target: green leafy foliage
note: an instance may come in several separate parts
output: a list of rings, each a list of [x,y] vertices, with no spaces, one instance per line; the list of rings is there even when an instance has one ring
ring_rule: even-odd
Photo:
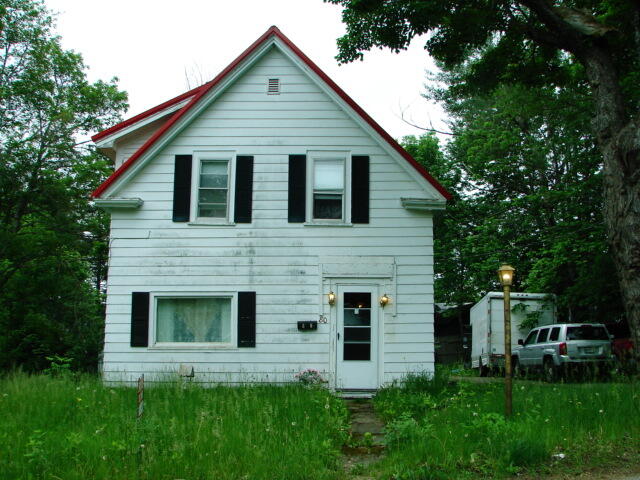
[[[42,372],[53,377],[61,377],[67,376],[71,374],[71,368],[72,358],[56,355],[44,357],[51,363],[49,367]]]
[[[530,311],[528,304],[524,303],[518,303],[511,308],[512,313],[520,313],[524,318],[518,325],[519,329],[526,332],[538,326],[543,313],[546,306],[542,307],[538,310]]]
[[[86,79],[86,69],[79,54],[62,49],[59,38],[52,33],[53,20],[41,2],[36,0],[6,0],[0,7],[0,170],[0,369],[20,366],[28,370],[40,370],[48,365],[46,356],[61,355],[73,358],[73,367],[79,369],[95,369],[102,342],[102,312],[100,287],[105,277],[107,230],[107,217],[89,205],[88,194],[108,175],[110,168],[107,161],[78,139],[115,121],[126,105],[126,95],[118,90],[115,81],[89,83]]]
[[[640,93],[633,86],[638,77],[637,45],[635,40],[637,7],[630,2],[611,2],[607,0],[584,0],[577,2],[564,1],[552,3],[543,1],[479,0],[457,0],[448,2],[404,0],[324,0],[343,7],[342,18],[347,33],[337,40],[339,52],[336,58],[342,63],[363,59],[365,52],[375,48],[386,48],[398,52],[406,48],[415,37],[426,34],[425,49],[447,72],[465,65],[469,67],[455,87],[458,92],[467,96],[490,91],[501,85],[518,83],[531,87],[544,86],[564,80],[566,74],[561,65],[568,56],[562,50],[574,52],[575,48],[570,38],[563,38],[549,19],[566,22],[564,33],[567,37],[581,33],[585,43],[605,38],[614,62],[612,66],[618,71],[627,104],[636,108]],[[546,8],[548,13],[546,18],[542,11]]]
[[[455,135],[441,154],[433,145],[434,135],[427,135],[423,139],[407,138],[402,143],[426,168],[443,173],[445,185],[457,194],[446,211],[434,217],[435,235],[436,301],[457,304],[476,301],[487,291],[499,289],[495,273],[497,265],[505,261],[517,266],[515,290],[556,294],[561,319],[580,321],[617,321],[623,312],[617,280],[607,245],[602,213],[602,161],[588,128],[592,113],[590,103],[574,80],[570,84],[532,91],[523,85],[505,86],[488,95],[460,96],[455,88],[432,88],[429,95],[441,101],[453,118],[452,126]],[[456,74],[441,75],[440,80],[446,85],[455,85]],[[566,83],[573,68],[567,63]],[[431,147],[416,148],[422,143]]]

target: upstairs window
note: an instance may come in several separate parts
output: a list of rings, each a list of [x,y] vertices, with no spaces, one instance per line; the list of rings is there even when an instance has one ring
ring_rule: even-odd
[[[195,154],[185,154],[175,155],[172,221],[177,222],[188,222],[205,225],[232,225],[236,223],[252,223],[253,171],[254,157],[250,155],[235,155],[235,152],[221,151],[219,152],[195,152]]]
[[[344,159],[316,159],[313,163],[313,219],[324,220],[344,220],[345,172],[345,163]]]
[[[198,190],[198,206],[197,204],[198,217],[203,218],[207,218],[226,219],[228,212],[229,170],[229,160],[215,160],[203,159],[200,163],[199,181]]]
[[[369,198],[370,194],[369,155],[352,155],[347,151],[311,151],[306,154],[289,154],[288,177],[288,222],[293,223],[303,223],[307,225],[329,226],[363,224],[369,224]]]

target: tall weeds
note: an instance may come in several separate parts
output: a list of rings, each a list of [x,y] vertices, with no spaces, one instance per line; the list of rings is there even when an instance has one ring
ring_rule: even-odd
[[[139,421],[135,417],[136,391],[130,388],[108,388],[95,378],[55,378],[15,374],[0,380],[0,469],[3,479],[144,479],[275,479],[331,479],[337,477],[339,450],[346,437],[346,410],[342,402],[320,388],[305,388],[295,385],[281,387],[269,386],[218,387],[206,389],[189,385],[174,384],[147,388],[145,395],[145,414]]]
[[[382,390],[375,399],[376,409],[387,422],[388,457],[378,466],[384,478],[407,479],[498,477],[526,471],[534,472],[560,468],[568,469],[601,464],[616,460],[616,456],[628,449],[637,451],[640,447],[640,389],[635,383],[565,384],[552,385],[529,382],[516,382],[513,395],[514,415],[507,421],[503,415],[503,384],[474,385],[463,383],[455,385],[447,383],[445,387],[440,379],[425,377],[418,381],[414,377],[407,382]]]

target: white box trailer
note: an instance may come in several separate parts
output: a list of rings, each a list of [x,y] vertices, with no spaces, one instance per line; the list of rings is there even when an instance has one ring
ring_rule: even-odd
[[[470,309],[470,322],[472,330],[472,340],[471,363],[472,367],[480,369],[481,374],[485,374],[492,369],[504,366],[504,305],[502,292],[489,292],[476,304]],[[536,293],[511,293],[511,334],[512,352],[518,345],[518,340],[525,338],[531,327],[520,328],[521,324],[532,318],[537,319],[538,325],[557,323],[557,314],[555,304],[555,298],[552,294]]]

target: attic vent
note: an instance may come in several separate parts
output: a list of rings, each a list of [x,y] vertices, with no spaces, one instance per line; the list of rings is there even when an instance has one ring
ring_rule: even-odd
[[[280,82],[279,78],[270,78],[268,80],[267,93],[271,95],[279,94],[280,92]]]

